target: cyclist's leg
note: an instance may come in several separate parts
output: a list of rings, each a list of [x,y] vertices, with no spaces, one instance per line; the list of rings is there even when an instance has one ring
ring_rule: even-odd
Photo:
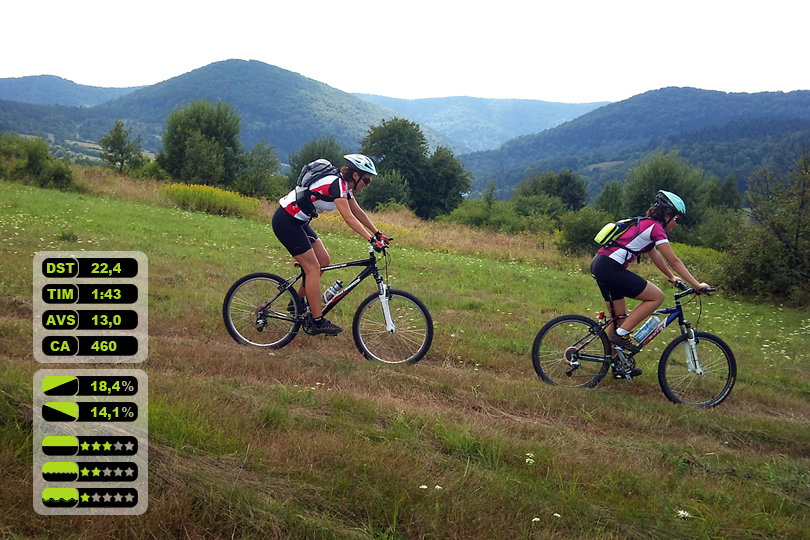
[[[272,222],[273,231],[282,244],[300,265],[305,274],[303,290],[299,290],[299,296],[305,296],[309,303],[312,315],[315,318],[322,316],[322,311],[320,297],[320,263],[311,243],[307,230],[312,231],[308,223],[291,216],[283,208],[279,207],[273,217]]]
[[[305,275],[304,282],[304,287],[305,297],[309,304],[311,313],[313,318],[317,318],[322,317],[322,312],[320,287],[320,264],[314,250],[311,248],[305,252],[298,255],[294,255],[294,259],[299,263]]]
[[[322,241],[309,223],[304,228],[310,244],[318,260],[320,267],[326,266],[330,264],[331,258]],[[306,297],[305,283],[301,283],[297,291],[299,296],[303,298]]]
[[[650,316],[654,311],[660,307],[664,300],[664,294],[657,286],[650,282],[646,282],[646,286],[639,294],[631,297],[642,302],[634,308],[621,324],[620,328],[631,332],[636,326]]]

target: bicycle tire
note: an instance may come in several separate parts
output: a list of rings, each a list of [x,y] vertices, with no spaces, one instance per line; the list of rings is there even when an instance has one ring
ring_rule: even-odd
[[[385,363],[396,364],[402,363],[415,364],[423,358],[431,346],[434,331],[432,318],[426,306],[417,298],[409,293],[400,290],[388,289],[389,309],[396,329],[393,333],[387,330],[379,294],[373,293],[363,300],[355,312],[352,329],[355,345],[365,358]]]
[[[572,366],[569,353],[574,345],[590,335],[594,338],[581,350],[594,356],[610,358],[611,347],[606,335],[598,324],[590,318],[579,315],[564,315],[551,320],[542,327],[535,338],[532,350],[532,360],[535,371],[542,381],[552,385],[591,388],[600,382],[607,372],[610,363],[603,361],[580,361],[579,366]]]
[[[663,352],[659,362],[658,373],[659,383],[664,394],[673,403],[705,408],[715,407],[724,401],[730,394],[736,381],[736,361],[730,348],[721,338],[709,333],[696,331],[694,334],[697,341],[696,348],[703,373],[699,375],[689,368],[686,357],[687,335],[682,335],[673,340]]]
[[[296,336],[301,324],[300,317],[303,313],[303,303],[293,289],[289,287],[285,288],[287,281],[274,274],[260,272],[243,276],[232,285],[225,296],[222,311],[224,324],[232,338],[240,344],[277,349],[284,347]],[[293,314],[288,310],[288,306],[293,308]]]

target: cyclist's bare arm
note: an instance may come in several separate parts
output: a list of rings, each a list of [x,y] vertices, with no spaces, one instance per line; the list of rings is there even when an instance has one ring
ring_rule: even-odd
[[[666,242],[658,245],[657,248],[671,269],[685,281],[698,291],[709,287],[708,284],[699,282],[689,271],[674,252],[670,243]]]
[[[670,282],[674,282],[676,278],[664,259],[661,254],[654,250],[649,252],[650,258],[658,269],[667,277]]]
[[[374,235],[365,230],[363,224],[358,219],[353,212],[349,200],[340,198],[334,200],[337,209],[348,226],[364,238],[364,239],[368,240]]]
[[[378,230],[366,213],[360,206],[356,199],[353,198],[348,200],[350,209],[354,215],[368,230],[372,234]]]

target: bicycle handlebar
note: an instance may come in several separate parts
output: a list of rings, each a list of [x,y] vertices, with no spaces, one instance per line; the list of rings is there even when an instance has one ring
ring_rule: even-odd
[[[679,299],[683,297],[687,296],[691,294],[708,294],[716,291],[716,288],[707,288],[700,290],[696,290],[695,288],[689,287],[682,281],[676,281],[676,287],[682,290],[684,292],[676,293],[674,296],[675,299]]]

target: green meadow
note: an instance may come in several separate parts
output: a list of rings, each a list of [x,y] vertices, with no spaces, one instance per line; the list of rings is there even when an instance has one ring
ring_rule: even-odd
[[[254,270],[293,276],[292,261],[271,232],[268,204],[246,210],[248,217],[212,215],[178,207],[156,184],[84,172],[80,192],[67,193],[0,181],[0,538],[44,538],[487,538],[809,538],[810,522],[810,310],[755,303],[718,294],[687,304],[686,315],[702,329],[720,335],[734,350],[739,376],[732,395],[716,409],[700,410],[673,405],[661,394],[656,375],[658,356],[677,331],[670,327],[638,359],[644,374],[631,382],[605,379],[594,390],[564,389],[542,384],[532,369],[530,350],[535,334],[546,321],[564,312],[594,315],[604,307],[588,270],[588,259],[558,254],[550,238],[495,234],[419,220],[401,212],[373,214],[374,222],[395,240],[390,251],[389,283],[418,296],[432,311],[436,332],[430,353],[416,366],[390,366],[364,360],[352,342],[350,327],[354,308],[375,289],[369,279],[329,317],[347,330],[335,338],[300,335],[284,349],[271,351],[237,345],[228,335],[221,321],[221,302],[232,281]],[[32,261],[38,251],[143,251],[149,260],[149,355],[145,363],[103,367],[144,369],[149,377],[149,508],[142,516],[40,516],[32,509],[32,379],[38,368],[85,368],[85,365],[38,365],[32,353]],[[326,215],[315,224],[335,262],[365,257],[367,245],[335,217]],[[356,269],[327,273],[322,282],[352,279]],[[638,268],[669,292],[648,263]]]

